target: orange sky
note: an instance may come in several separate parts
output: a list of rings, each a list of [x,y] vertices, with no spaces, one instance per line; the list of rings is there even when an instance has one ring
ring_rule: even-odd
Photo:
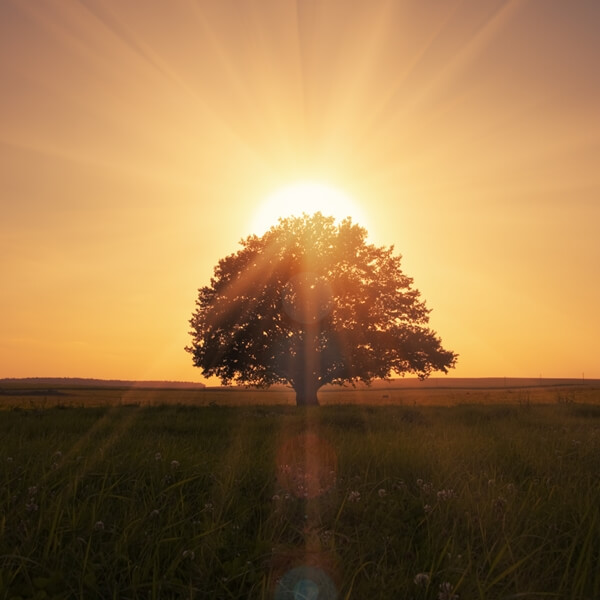
[[[264,200],[281,186],[304,178],[340,188],[368,215],[370,239],[379,245],[394,244],[432,311],[431,324],[448,348],[461,354],[454,376],[600,377],[598,338],[600,331],[600,35],[600,3],[595,0],[461,1],[244,0],[144,2],[102,0],[28,2],[4,0],[0,4],[0,377],[43,376],[202,380],[183,347],[189,343],[188,326],[198,287],[207,284],[218,259],[236,250]]]

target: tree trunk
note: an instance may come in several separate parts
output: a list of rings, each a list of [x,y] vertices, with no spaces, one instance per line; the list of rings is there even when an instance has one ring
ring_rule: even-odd
[[[317,391],[319,389],[317,372],[318,368],[318,363],[316,350],[318,331],[316,324],[306,324],[303,340],[297,356],[299,372],[295,380],[296,402],[298,406],[318,406]]]
[[[319,404],[317,396],[317,389],[313,387],[306,389],[295,389],[296,395],[296,402],[297,406],[318,406]]]

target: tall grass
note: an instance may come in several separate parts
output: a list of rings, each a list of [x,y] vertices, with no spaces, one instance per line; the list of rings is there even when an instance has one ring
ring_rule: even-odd
[[[570,403],[552,406],[359,407],[332,406],[303,410],[290,407],[198,408],[179,406],[77,408],[3,412],[0,424],[0,598],[154,598],[271,599],[312,597],[306,578],[322,576],[320,597],[347,599],[459,598],[464,599],[554,598],[579,600],[600,598],[600,406]],[[284,590],[290,581],[296,581],[296,592]]]

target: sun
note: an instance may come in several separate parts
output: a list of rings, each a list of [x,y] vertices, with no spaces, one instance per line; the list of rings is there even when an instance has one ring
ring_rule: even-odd
[[[320,182],[303,180],[291,183],[272,192],[259,207],[252,222],[252,232],[260,236],[271,227],[277,224],[279,218],[285,218],[291,216],[300,216],[304,213],[311,214],[319,212],[326,216],[333,216],[338,223],[349,216],[353,222],[366,228],[366,217],[356,202],[347,194],[340,189]]]

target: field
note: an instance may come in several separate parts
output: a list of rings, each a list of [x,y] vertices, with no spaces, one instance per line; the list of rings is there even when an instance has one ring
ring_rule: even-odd
[[[592,383],[578,386],[381,389],[321,393],[322,407],[301,410],[289,405],[289,392],[248,392],[69,389],[4,390],[0,415],[0,599],[55,598],[105,599],[162,598],[299,600],[303,599],[470,599],[549,598],[591,600],[600,599],[600,388]]]

